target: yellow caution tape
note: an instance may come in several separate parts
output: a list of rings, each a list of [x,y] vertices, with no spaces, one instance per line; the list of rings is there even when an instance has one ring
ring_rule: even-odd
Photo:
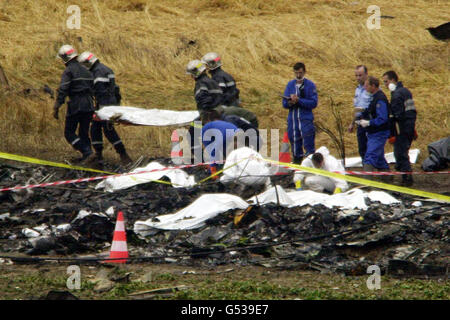
[[[112,175],[118,175],[115,173],[99,170],[83,167],[54,162],[23,156],[5,153],[0,152],[0,158],[17,161],[36,164],[63,168],[70,169],[100,173]],[[157,180],[148,180],[150,181],[164,184],[173,185],[173,183],[167,181]],[[137,178],[130,176],[132,180],[138,181],[138,178]]]
[[[88,168],[83,167],[79,166],[75,166],[61,163],[48,161],[29,157],[16,155],[5,153],[0,152],[0,158],[17,161],[36,164],[50,166],[70,169],[100,173],[114,175],[117,173],[113,173],[105,171]]]
[[[202,129],[203,127],[203,125],[202,124],[197,122],[198,121],[194,121],[189,124],[195,128]]]
[[[283,166],[285,166],[320,175],[332,178],[340,179],[355,183],[397,192],[412,195],[428,198],[446,201],[446,202],[450,202],[450,197],[440,194],[428,192],[420,190],[393,185],[370,180],[352,176],[335,173],[320,169],[307,167],[302,166],[289,163],[285,163],[268,159],[264,159],[265,161]]]
[[[241,162],[245,160],[251,159],[249,157],[240,160],[233,164],[218,171],[211,175],[206,178],[205,178],[197,183],[196,186],[199,185],[208,180],[211,179],[220,174],[226,170],[227,170],[237,165]]]

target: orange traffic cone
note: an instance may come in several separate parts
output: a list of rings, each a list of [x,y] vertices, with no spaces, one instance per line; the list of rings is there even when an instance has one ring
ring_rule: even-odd
[[[179,165],[183,163],[183,151],[181,147],[180,142],[179,136],[176,129],[172,133],[171,139],[172,145],[171,154],[171,158],[174,164]]]
[[[123,213],[119,211],[116,224],[109,258],[111,259],[116,258],[129,258],[128,254],[126,238],[126,233],[125,229]],[[122,259],[120,260],[106,260],[107,263],[126,263],[127,259]]]
[[[290,147],[290,143],[288,138],[288,134],[286,131],[283,137],[281,149],[279,155],[279,161],[281,162],[290,163],[291,161]],[[280,167],[279,167],[278,171],[276,175],[284,174],[285,173],[290,171],[284,168]]]
[[[290,163],[291,161],[290,147],[290,143],[288,138],[288,134],[289,133],[285,132],[282,142],[281,150],[279,154],[279,161],[282,162]]]

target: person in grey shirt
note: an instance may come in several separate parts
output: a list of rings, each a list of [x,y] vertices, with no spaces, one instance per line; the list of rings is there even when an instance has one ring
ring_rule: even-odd
[[[351,134],[355,127],[355,121],[361,119],[362,111],[368,108],[372,98],[370,94],[365,90],[364,85],[365,82],[368,77],[368,70],[366,66],[362,65],[358,65],[355,69],[355,77],[358,83],[358,85],[355,90],[354,101],[354,107],[355,111],[354,118],[350,125],[349,124],[348,130]],[[367,148],[367,134],[366,129],[360,126],[357,126],[356,132],[358,144],[358,151],[363,161]]]

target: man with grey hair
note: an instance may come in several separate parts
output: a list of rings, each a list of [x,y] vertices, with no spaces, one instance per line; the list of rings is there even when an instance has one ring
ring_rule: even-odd
[[[351,123],[348,128],[348,132],[352,133],[355,127],[355,121],[361,120],[361,116],[363,111],[368,108],[371,101],[371,96],[365,89],[364,84],[368,77],[368,68],[364,65],[358,65],[355,69],[355,78],[358,82],[358,86],[356,87],[353,102],[355,112],[354,117]],[[367,130],[364,128],[358,125],[356,131],[357,140],[358,144],[358,151],[362,160],[363,160],[367,149]]]

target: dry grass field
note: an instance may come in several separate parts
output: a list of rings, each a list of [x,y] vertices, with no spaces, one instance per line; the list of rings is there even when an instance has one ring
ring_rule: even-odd
[[[195,109],[192,80],[184,73],[187,62],[213,50],[222,55],[225,70],[236,78],[244,106],[257,114],[261,128],[279,128],[285,131],[287,111],[282,108],[278,95],[293,76],[292,65],[299,60],[306,64],[308,77],[316,83],[319,93],[319,106],[314,110],[316,119],[333,126],[330,110],[330,96],[340,106],[345,123],[350,122],[355,84],[353,71],[356,64],[367,64],[370,74],[379,77],[387,70],[394,69],[413,94],[418,110],[417,130],[420,138],[412,144],[422,150],[420,162],[426,157],[426,144],[450,134],[450,107],[449,44],[433,39],[424,28],[450,21],[449,1],[427,0],[370,1],[364,0],[304,0],[300,1],[274,0],[169,0],[79,0],[75,1],[37,0],[1,0],[0,5],[0,62],[9,80],[10,90],[0,86],[0,151],[42,158],[48,160],[60,160],[75,153],[63,137],[64,110],[57,122],[52,116],[53,99],[40,92],[23,92],[28,88],[39,88],[46,84],[56,90],[64,67],[55,54],[62,44],[73,44],[79,52],[90,50],[115,71],[117,83],[121,86],[123,105],[178,110]],[[118,131],[132,156],[169,156],[171,128],[119,127]],[[366,12],[368,5],[379,5],[382,15],[395,17],[381,19],[381,30],[369,30],[365,23],[371,14]],[[81,7],[81,30],[67,30],[66,21],[71,15],[65,11],[72,3]],[[357,156],[356,135],[347,133],[345,138],[348,155]],[[316,136],[316,146],[326,145],[333,150],[330,140],[323,132]],[[111,145],[106,143],[106,158],[117,159]]]

